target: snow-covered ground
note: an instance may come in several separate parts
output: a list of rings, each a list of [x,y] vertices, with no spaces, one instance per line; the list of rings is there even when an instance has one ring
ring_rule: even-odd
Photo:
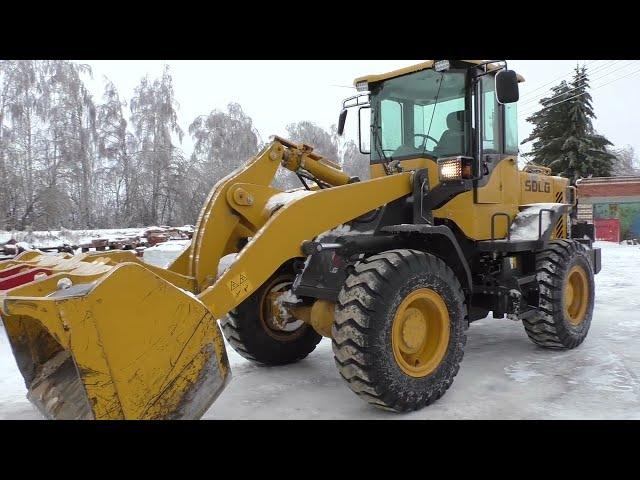
[[[91,243],[93,239],[114,239],[132,236],[142,236],[147,228],[122,228],[118,229],[80,230],[62,230],[40,231],[0,231],[0,245],[5,243],[13,238],[18,242],[23,242],[40,247],[55,247],[60,246],[65,243],[71,245],[79,245]]]
[[[109,241],[115,241],[134,238],[142,239],[147,231],[163,231],[171,233],[175,231],[186,233],[193,232],[193,226],[186,225],[181,227],[160,227],[154,226],[139,228],[102,229],[92,230],[69,230],[65,229],[59,230],[37,231],[8,231],[0,230],[0,246],[12,239],[24,246],[22,247],[29,250],[32,246],[36,248],[50,248],[62,246],[63,244],[72,245],[80,245],[91,244],[93,240],[100,239],[105,239]],[[166,248],[166,250],[175,250],[175,244]],[[76,253],[80,253],[79,249]]]
[[[575,350],[555,352],[537,348],[528,339],[521,324],[507,320],[484,319],[471,325],[464,359],[460,372],[449,391],[436,403],[418,412],[402,415],[381,411],[367,405],[350,391],[335,369],[329,341],[325,339],[308,358],[296,364],[283,367],[261,367],[246,361],[227,346],[233,373],[233,380],[204,417],[208,419],[351,419],[640,419],[640,247],[598,243],[603,250],[603,270],[596,278],[596,306],[590,334],[583,345]],[[25,398],[25,390],[2,328],[0,328],[0,419],[39,419],[39,415]],[[161,264],[167,263],[174,257],[157,252]],[[180,253],[176,247],[172,255]]]

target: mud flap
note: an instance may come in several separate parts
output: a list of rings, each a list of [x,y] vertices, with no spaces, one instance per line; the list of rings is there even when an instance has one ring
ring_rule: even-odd
[[[77,278],[67,273],[55,274],[44,280],[10,290],[5,293],[2,305],[2,316],[15,357],[28,389],[28,398],[47,419],[198,419],[204,414],[230,380],[230,369],[219,327],[210,312],[196,297],[164,280],[139,264],[123,262],[89,283],[76,284]],[[56,288],[63,277],[69,279],[73,285],[65,289]]]

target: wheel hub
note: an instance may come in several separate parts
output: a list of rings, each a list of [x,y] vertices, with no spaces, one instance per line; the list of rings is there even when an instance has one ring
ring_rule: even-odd
[[[277,292],[272,291],[267,296],[268,305],[267,306],[267,322],[270,327],[279,330],[285,330],[285,328],[291,318],[291,316],[286,308],[282,304],[281,298],[284,293],[283,291]]]
[[[395,314],[392,329],[392,344],[395,360],[402,371],[406,374],[413,377],[424,377],[433,372],[440,364],[444,358],[448,347],[450,330],[450,324],[448,311],[443,299],[437,292],[427,288],[415,290],[402,301]]]
[[[294,334],[301,333],[304,322],[292,316],[289,311],[283,303],[283,295],[289,292],[292,284],[292,280],[282,280],[275,281],[261,300],[261,320],[267,333],[278,340],[287,341],[295,339]]]
[[[417,352],[423,345],[426,339],[427,327],[427,321],[419,309],[415,308],[407,308],[404,317],[400,320],[402,323],[402,334],[400,348],[404,353],[413,354]]]
[[[580,325],[585,320],[589,297],[588,279],[584,268],[576,264],[568,273],[567,279],[564,291],[565,313],[570,323],[575,326]]]

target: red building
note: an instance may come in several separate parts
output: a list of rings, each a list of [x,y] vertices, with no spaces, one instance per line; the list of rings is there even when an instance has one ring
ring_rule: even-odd
[[[576,184],[578,191],[578,220],[595,223],[596,240],[616,241],[618,242],[625,239],[640,238],[640,175],[631,177],[604,177],[579,180]]]

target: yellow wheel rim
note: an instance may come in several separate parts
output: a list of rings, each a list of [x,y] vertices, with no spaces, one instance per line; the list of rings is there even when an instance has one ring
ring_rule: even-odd
[[[430,289],[424,288],[414,291],[404,299],[398,308],[394,317],[392,328],[392,343],[393,351],[396,362],[405,374],[417,378],[427,376],[435,370],[444,358],[447,351],[450,334],[450,322],[449,315],[445,302],[439,294]]]
[[[586,314],[589,298],[588,277],[586,272],[583,267],[577,265],[570,269],[567,279],[564,291],[565,307],[565,312],[569,322],[574,326],[578,326],[584,321]]]

